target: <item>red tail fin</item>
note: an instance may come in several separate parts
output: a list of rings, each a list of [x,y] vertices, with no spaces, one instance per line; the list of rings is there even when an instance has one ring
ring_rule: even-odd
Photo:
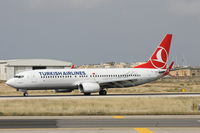
[[[148,62],[145,63],[134,67],[135,68],[145,68],[158,69],[158,68],[162,69],[166,69],[166,67],[167,63],[170,50],[170,47],[172,38],[172,34],[167,34],[160,44],[159,45],[156,50],[153,54],[148,61]]]

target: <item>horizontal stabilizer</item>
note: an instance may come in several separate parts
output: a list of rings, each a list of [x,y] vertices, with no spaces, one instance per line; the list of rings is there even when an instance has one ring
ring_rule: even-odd
[[[174,64],[174,60],[170,65],[166,71],[163,75],[165,76],[169,74],[170,70],[171,71]]]

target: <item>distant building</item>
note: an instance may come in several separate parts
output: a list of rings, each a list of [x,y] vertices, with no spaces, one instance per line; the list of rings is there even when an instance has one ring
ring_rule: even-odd
[[[96,64],[82,65],[77,68],[84,68],[82,69],[89,68],[131,68],[138,65],[145,63],[143,62],[138,62],[129,64],[131,63],[118,62],[120,63],[116,62],[108,62],[100,64]]]
[[[136,63],[131,63],[131,67],[134,67],[145,63],[147,62],[134,62]]]
[[[82,65],[77,68],[84,68],[82,69],[89,68],[130,68],[131,67],[130,64],[121,62],[120,63],[112,62],[108,62],[100,64],[96,64]]]
[[[59,61],[60,60],[43,59],[18,59],[14,60],[0,60],[0,80],[7,80],[13,77],[14,77],[14,75],[24,71],[40,69],[57,69],[70,68],[72,64],[71,62]]]
[[[189,77],[194,76],[192,77],[196,76],[200,76],[200,68],[196,68],[189,67],[185,68],[181,68],[170,72],[170,75],[180,77]]]

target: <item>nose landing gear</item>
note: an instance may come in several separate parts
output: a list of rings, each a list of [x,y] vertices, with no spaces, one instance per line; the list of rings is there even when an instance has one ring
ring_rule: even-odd
[[[23,95],[25,97],[29,96],[28,95],[28,92],[24,92]]]
[[[22,92],[23,92],[23,96],[26,97],[28,96],[28,94],[27,90],[23,89],[17,89],[17,91]]]

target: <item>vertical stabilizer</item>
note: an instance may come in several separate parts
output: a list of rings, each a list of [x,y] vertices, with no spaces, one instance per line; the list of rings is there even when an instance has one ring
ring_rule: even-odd
[[[172,34],[167,34],[162,41],[158,46],[155,51],[152,55],[148,61],[148,62],[145,63],[134,67],[135,68],[144,68],[159,69],[166,69],[168,59],[170,50],[171,42],[172,38]]]

